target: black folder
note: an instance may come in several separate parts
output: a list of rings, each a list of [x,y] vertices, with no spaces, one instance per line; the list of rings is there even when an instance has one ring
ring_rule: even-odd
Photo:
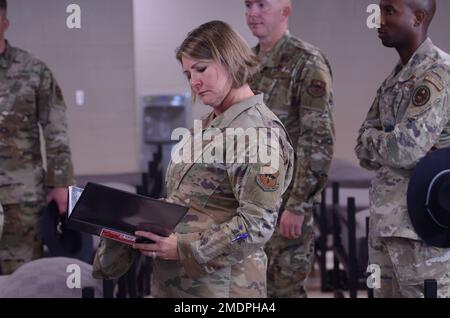
[[[176,226],[187,213],[188,208],[183,206],[174,204],[144,196],[93,183],[88,183],[82,193],[68,218],[66,226],[72,229],[88,233],[115,240],[130,245],[138,241],[134,233],[139,230],[151,232],[163,236],[168,237],[174,230]]]

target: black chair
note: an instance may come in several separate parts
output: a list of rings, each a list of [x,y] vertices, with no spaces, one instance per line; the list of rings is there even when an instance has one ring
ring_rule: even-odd
[[[363,216],[363,220],[357,222],[357,212],[354,198],[350,197],[347,201],[347,205],[346,209],[334,204],[332,209],[333,231],[333,289],[335,293],[335,297],[343,297],[343,290],[348,290],[351,298],[356,298],[358,290],[367,289],[366,279],[367,276],[366,271],[368,264],[368,246],[367,235],[368,217],[363,214],[359,215],[359,220]],[[339,185],[335,185],[333,193],[336,195]],[[360,230],[358,236],[356,229]]]
[[[323,292],[328,292],[332,290],[332,285],[330,272],[327,268],[326,263],[326,255],[328,251],[332,250],[332,246],[329,246],[329,239],[328,239],[332,232],[330,230],[328,222],[326,200],[326,190],[323,190],[321,196],[321,203],[315,206],[314,211],[315,235],[315,258],[319,267],[320,274],[321,290]]]
[[[150,280],[153,264],[152,259],[143,255],[139,255],[135,260],[133,264],[130,268],[128,272],[117,281],[118,289],[117,298],[141,298],[147,296],[149,296],[151,292],[150,287]]]
[[[151,294],[150,284],[150,280],[153,264],[152,259],[143,255],[139,255],[135,260],[128,272],[118,279],[114,280],[106,280],[103,282],[104,298],[142,298]]]
[[[335,259],[332,269],[327,268],[326,255],[328,251],[333,251],[333,246],[332,238],[340,235],[334,235],[335,230],[340,233],[338,222],[333,222],[333,214],[338,213],[345,216],[347,212],[345,203],[340,202],[340,196],[357,196],[358,202],[356,209],[357,213],[368,208],[368,200],[367,193],[370,182],[368,178],[347,176],[347,178],[341,182],[334,181],[327,186],[322,193],[322,199],[320,205],[317,205],[314,211],[316,242],[315,256],[320,272],[322,292],[332,291],[335,288],[332,280],[336,279],[341,288],[347,288],[346,273],[341,270],[333,270],[337,267]],[[361,247],[361,239],[357,244],[358,249],[367,249]],[[362,234],[358,236],[364,236],[363,232]]]
[[[334,255],[333,260],[333,268],[327,268],[327,252],[332,251],[333,253],[335,245],[340,246],[340,223],[335,219],[338,212],[342,208],[340,205],[339,194],[340,186],[338,182],[333,182],[328,189],[331,189],[331,205],[329,202],[327,195],[327,187],[322,193],[320,205],[317,205],[315,209],[315,214],[316,242],[315,257],[320,271],[321,287],[321,292],[328,292],[341,289],[346,289],[348,284],[346,273],[339,269],[339,261]]]

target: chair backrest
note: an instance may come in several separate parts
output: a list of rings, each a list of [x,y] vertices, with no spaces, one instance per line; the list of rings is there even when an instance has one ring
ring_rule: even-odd
[[[82,298],[82,288],[90,287],[94,289],[95,297],[103,297],[102,280],[97,280],[92,277],[92,266],[77,259],[58,257],[56,258],[44,258],[27,263],[18,268],[13,274],[3,277],[0,281],[0,298]]]
[[[347,279],[346,284],[350,293],[350,298],[356,298],[358,289],[365,288],[366,272],[368,261],[367,230],[367,224],[368,210],[364,210],[357,212],[355,197],[348,197],[345,209],[339,202],[339,183],[333,183],[332,217],[333,221],[333,249],[335,256],[334,273],[335,281],[334,286],[336,290],[339,288],[339,264],[342,264],[345,270]]]

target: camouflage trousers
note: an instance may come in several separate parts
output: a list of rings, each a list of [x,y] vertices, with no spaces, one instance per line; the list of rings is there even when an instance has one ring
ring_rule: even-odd
[[[0,240],[1,240],[3,232],[4,220],[4,214],[3,207],[0,202]]]
[[[379,238],[381,237],[369,237],[369,263],[379,265],[381,272],[381,288],[373,290],[376,298],[424,298],[424,281],[427,279],[433,279],[437,281],[438,287],[438,297],[450,298],[450,249],[444,249],[428,246],[422,241],[413,240],[405,238],[393,237]]]
[[[4,221],[3,234],[0,240],[0,266],[1,274],[8,275],[15,271],[19,267],[25,263],[36,259],[42,257],[42,241],[40,233],[40,213],[44,205],[40,203],[20,203],[22,204],[6,205],[3,206],[4,214]]]
[[[313,219],[312,215],[306,217],[302,229],[302,236],[298,239],[289,239],[282,236],[276,231],[270,240],[265,246],[265,250],[268,257],[267,290],[267,296],[271,298],[306,298],[307,296],[304,286],[307,278],[311,271],[314,260],[314,240]]]

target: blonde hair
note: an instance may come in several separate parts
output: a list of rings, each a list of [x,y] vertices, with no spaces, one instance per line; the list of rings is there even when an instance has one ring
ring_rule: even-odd
[[[249,82],[258,69],[259,59],[253,52],[244,39],[226,23],[221,21],[211,21],[200,26],[189,33],[186,38],[176,52],[176,58],[181,64],[183,55],[193,59],[199,59],[212,60],[226,67],[232,79],[232,88],[238,88]]]

